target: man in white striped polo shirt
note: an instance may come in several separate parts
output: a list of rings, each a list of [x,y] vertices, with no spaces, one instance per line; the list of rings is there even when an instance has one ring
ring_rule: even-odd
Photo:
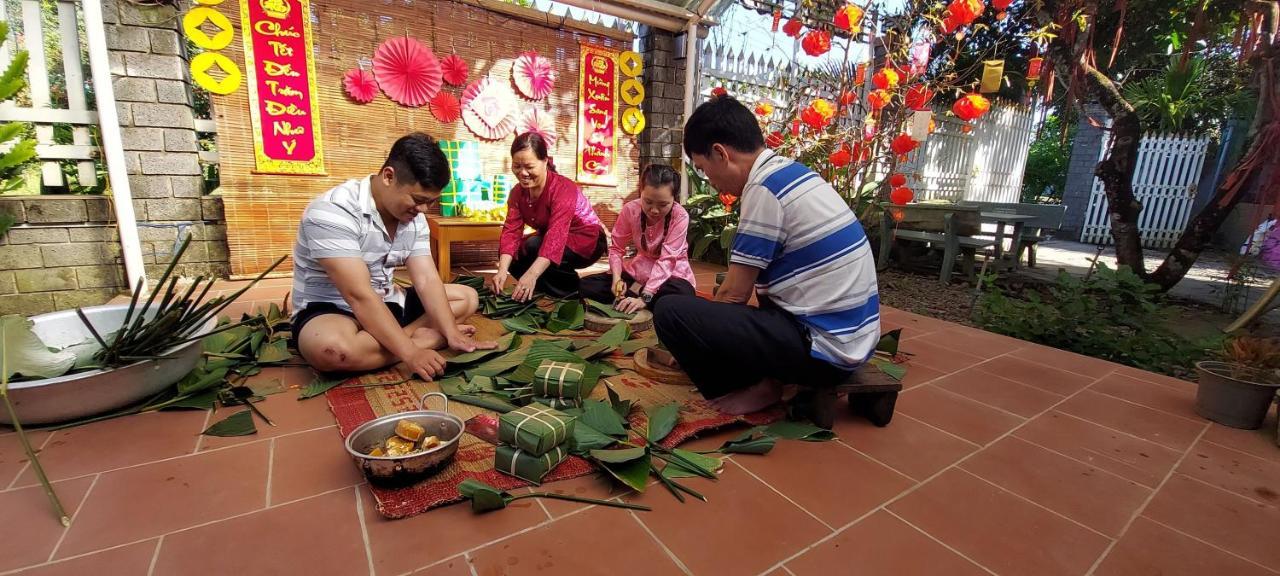
[[[369,371],[401,361],[414,373],[428,380],[442,373],[446,362],[437,349],[445,347],[464,352],[495,347],[496,343],[473,341],[474,328],[457,323],[477,311],[478,295],[469,287],[442,283],[430,254],[429,231],[424,212],[439,201],[440,193],[451,179],[449,163],[436,141],[426,134],[416,133],[397,139],[379,173],[343,183],[314,199],[303,214],[294,250],[293,319],[294,346],[317,371]],[[393,282],[395,267],[406,265],[414,289],[406,293]]]
[[[781,400],[781,381],[829,391],[846,379],[873,354],[879,339],[879,303],[874,260],[861,225],[848,206],[827,182],[808,168],[765,147],[763,136],[753,113],[735,99],[723,95],[699,106],[685,125],[683,148],[696,169],[717,191],[741,197],[741,219],[732,245],[729,269],[714,302],[695,297],[668,296],[657,307],[654,324],[659,338],[707,398],[722,411],[739,414],[758,410]],[[753,289],[758,298],[759,308],[748,306]]]

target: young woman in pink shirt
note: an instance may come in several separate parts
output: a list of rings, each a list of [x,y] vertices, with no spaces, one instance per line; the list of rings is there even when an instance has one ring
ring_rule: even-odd
[[[610,272],[585,277],[581,281],[579,291],[583,297],[605,303],[612,303],[620,312],[633,313],[645,308],[652,309],[659,299],[672,294],[695,296],[695,277],[688,260],[687,235],[689,216],[678,202],[680,180],[676,171],[668,165],[650,164],[642,171],[639,197],[625,204],[619,214],[613,230],[609,254]],[[634,247],[635,255],[628,259],[624,255],[629,247]]]
[[[500,239],[500,256],[497,273],[491,278],[491,288],[501,293],[510,276],[517,282],[511,297],[518,301],[528,301],[538,290],[554,297],[562,297],[579,290],[579,277],[576,271],[591,265],[602,257],[606,249],[605,230],[589,201],[573,181],[557,173],[548,153],[547,142],[537,133],[524,133],[517,137],[511,147],[512,171],[519,181],[508,197],[508,213]],[[535,233],[527,237],[522,234],[526,224],[535,229]]]

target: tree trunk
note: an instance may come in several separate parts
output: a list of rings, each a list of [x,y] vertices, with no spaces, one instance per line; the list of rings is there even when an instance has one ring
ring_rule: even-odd
[[[1111,233],[1115,243],[1118,266],[1128,266],[1138,275],[1145,275],[1138,221],[1142,206],[1133,194],[1132,179],[1136,166],[1142,130],[1141,122],[1132,105],[1125,100],[1116,85],[1093,65],[1089,52],[1090,30],[1068,30],[1054,39],[1049,49],[1056,69],[1071,71],[1070,81],[1077,86],[1082,82],[1087,94],[1105,108],[1112,119],[1110,146],[1107,155],[1095,168],[1095,174],[1103,184],[1108,203]],[[1070,10],[1062,13],[1072,13],[1079,6],[1090,27],[1094,26],[1097,4],[1096,0],[1087,0],[1081,5],[1072,5]],[[1073,27],[1075,22],[1067,22],[1066,27]]]
[[[1274,199],[1280,192],[1280,44],[1273,43],[1258,51],[1254,57],[1255,83],[1259,100],[1252,127],[1252,140],[1245,154],[1216,192],[1214,197],[1193,219],[1163,263],[1149,278],[1167,292],[1184,277],[1223,222],[1250,190],[1255,190],[1258,200]]]

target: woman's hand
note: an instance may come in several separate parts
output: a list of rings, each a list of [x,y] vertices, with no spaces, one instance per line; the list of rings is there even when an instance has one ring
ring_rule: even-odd
[[[645,302],[640,298],[632,297],[617,300],[614,305],[615,310],[623,313],[632,314],[644,309],[646,306]]]
[[[519,302],[526,302],[533,298],[534,293],[538,276],[534,274],[530,271],[525,273],[517,282],[516,287],[512,294],[512,298]]]
[[[509,276],[508,272],[504,270],[500,270],[490,277],[490,289],[496,294],[502,294],[505,288],[505,285]]]

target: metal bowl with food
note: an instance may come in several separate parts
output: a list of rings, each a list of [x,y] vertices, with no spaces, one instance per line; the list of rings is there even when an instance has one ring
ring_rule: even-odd
[[[413,483],[439,470],[451,460],[457,451],[465,426],[461,419],[448,413],[448,397],[441,392],[429,392],[421,398],[419,410],[386,415],[367,422],[355,429],[346,439],[346,448],[370,482],[398,485]],[[445,401],[443,411],[427,410],[426,400],[436,395]]]

